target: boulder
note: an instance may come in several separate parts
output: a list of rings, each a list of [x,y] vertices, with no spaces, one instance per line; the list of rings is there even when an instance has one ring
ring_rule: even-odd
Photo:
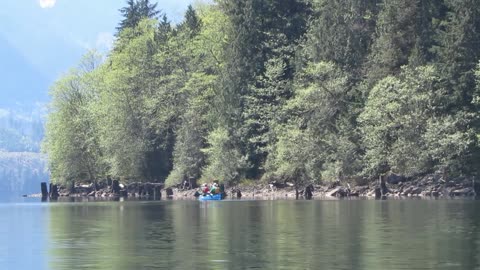
[[[421,194],[423,189],[420,187],[416,187],[412,188],[412,189],[410,193],[412,195],[417,195]]]
[[[165,189],[167,197],[173,197],[174,193],[173,195],[173,191],[172,188],[167,188]]]
[[[401,182],[403,182],[405,181],[405,177],[400,175],[394,174],[390,174],[389,176],[388,174],[386,181],[387,179],[387,183],[392,184],[397,184]]]
[[[327,192],[326,195],[326,196],[335,197],[336,197],[338,192],[339,192],[342,187],[338,187],[334,188],[334,189]]]
[[[469,196],[474,194],[473,188],[469,187],[464,188],[458,189],[451,191],[451,195],[454,196]]]

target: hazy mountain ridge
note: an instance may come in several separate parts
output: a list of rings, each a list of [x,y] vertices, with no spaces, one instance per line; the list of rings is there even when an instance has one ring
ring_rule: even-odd
[[[6,152],[0,152],[0,194],[5,193],[16,195],[31,193],[38,193],[40,189],[40,182],[49,180],[48,171],[46,168],[46,159],[45,155],[38,153],[30,153],[26,152],[22,153]]]
[[[46,156],[40,153],[40,147],[44,132],[43,106],[39,104],[35,106],[31,106],[29,111],[26,106],[22,109],[13,110],[11,109],[0,109],[0,193],[18,195],[26,193],[38,193],[41,181],[48,181],[48,173],[46,165]]]
[[[43,120],[39,111],[33,111],[28,114],[4,109],[0,109],[0,151],[19,152],[40,152],[40,144],[44,134]]]

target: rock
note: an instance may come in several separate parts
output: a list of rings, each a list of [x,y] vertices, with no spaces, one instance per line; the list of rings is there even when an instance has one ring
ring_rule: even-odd
[[[366,195],[368,197],[374,197],[375,195],[375,191],[377,190],[373,189],[369,191],[368,191]]]
[[[474,194],[473,189],[474,188],[468,187],[464,188],[458,189],[451,191],[451,193],[450,194],[454,196],[469,196]]]
[[[392,184],[399,184],[397,183],[404,182],[406,177],[402,176],[395,174],[391,174],[387,176],[387,183]]]
[[[360,193],[358,192],[352,192],[348,195],[351,197],[359,197],[360,195]]]
[[[334,189],[327,192],[326,195],[326,196],[335,197],[336,197],[336,196],[338,192],[341,188],[342,187],[338,187],[334,188]]]
[[[350,190],[348,188],[340,186],[339,186],[331,190],[326,193],[326,196],[337,197],[345,197],[350,195]]]
[[[411,186],[407,188],[402,191],[401,190],[402,195],[407,196],[411,193],[414,188],[415,187]]]
[[[454,187],[456,185],[454,181],[450,181],[446,183],[446,187]]]
[[[128,197],[128,193],[126,189],[123,189],[119,191],[119,196],[124,197]]]
[[[272,181],[274,182],[270,182],[269,185],[269,186],[271,190],[275,190],[281,188],[285,188],[286,185],[284,183],[280,183],[276,181]]]
[[[353,188],[353,190],[350,195],[353,196],[351,195],[355,193],[359,194],[362,194],[368,191],[369,187],[367,186],[357,186]]]
[[[422,188],[420,187],[416,187],[412,188],[412,189],[410,193],[412,195],[417,195],[421,194],[422,190]]]

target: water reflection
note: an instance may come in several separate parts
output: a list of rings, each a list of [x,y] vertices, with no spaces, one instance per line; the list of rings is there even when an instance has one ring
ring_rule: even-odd
[[[50,212],[48,207],[39,203],[32,203],[28,204],[22,203],[0,203],[0,269],[46,269],[48,259],[45,246],[48,241],[47,229],[50,218]]]
[[[139,201],[109,202],[60,203],[48,204],[48,228],[42,234],[26,231],[34,237],[48,237],[48,252],[43,255],[49,269],[137,269],[141,268],[182,269],[480,269],[480,213],[476,210],[480,201],[428,201],[424,200],[358,201],[338,201],[228,201],[218,202],[172,201],[145,202]],[[19,222],[26,216],[21,216],[15,219]]]

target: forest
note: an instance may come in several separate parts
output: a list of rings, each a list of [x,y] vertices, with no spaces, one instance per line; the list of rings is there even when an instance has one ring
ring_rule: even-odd
[[[286,180],[298,183],[322,183],[332,181],[372,180],[383,174],[392,173],[412,178],[439,171],[455,176],[476,176],[480,167],[479,133],[480,75],[480,5],[474,0],[220,0],[188,7],[181,23],[171,23],[158,5],[148,0],[128,0],[120,11],[122,18],[117,27],[114,47],[106,56],[94,51],[88,52],[77,66],[65,73],[50,89],[51,100],[43,148],[47,155],[52,182],[95,181],[111,177],[125,182],[134,181],[164,182],[170,186],[186,180],[210,182],[215,179],[230,185],[244,181],[261,181]]]

